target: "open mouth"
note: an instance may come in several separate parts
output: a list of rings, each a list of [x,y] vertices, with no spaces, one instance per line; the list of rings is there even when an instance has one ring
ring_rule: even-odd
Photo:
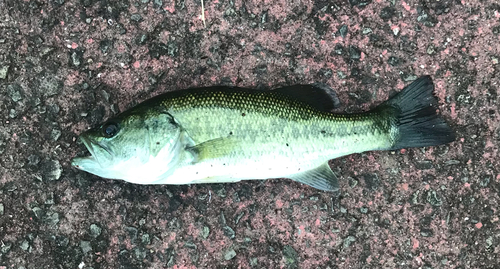
[[[90,154],[89,158],[94,156],[94,152],[93,148],[92,143],[89,139],[82,135],[79,138],[85,146],[88,151]]]
[[[72,159],[71,164],[75,167],[82,170],[85,170],[85,167],[89,162],[96,163],[96,160],[94,156],[94,151],[93,146],[91,141],[83,135],[82,134],[79,138],[79,139],[85,146],[87,150],[79,152],[76,157]]]
[[[100,141],[96,141],[82,134],[79,138],[80,140],[85,146],[88,152],[85,153],[72,159],[72,165],[78,169],[87,170],[84,168],[90,164],[94,165],[98,164],[101,165],[99,159],[103,158],[107,159],[111,159],[113,155],[111,149]]]

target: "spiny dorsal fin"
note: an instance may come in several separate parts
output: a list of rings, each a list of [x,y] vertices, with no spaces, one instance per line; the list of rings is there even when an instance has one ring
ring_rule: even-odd
[[[339,189],[338,179],[329,166],[328,163],[324,163],[324,164],[314,169],[295,174],[288,177],[293,180],[310,186],[320,190],[327,191],[338,191]]]
[[[335,92],[335,91],[325,84],[317,83],[310,85],[300,85],[288,86],[276,89],[274,90],[276,91],[293,98],[297,100],[305,103],[321,111],[330,111],[340,106],[340,101]]]

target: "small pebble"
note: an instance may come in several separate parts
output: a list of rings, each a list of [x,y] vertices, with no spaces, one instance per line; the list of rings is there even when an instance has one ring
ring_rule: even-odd
[[[234,249],[231,249],[227,251],[226,252],[224,255],[224,259],[227,261],[233,259],[236,255],[236,253]]]

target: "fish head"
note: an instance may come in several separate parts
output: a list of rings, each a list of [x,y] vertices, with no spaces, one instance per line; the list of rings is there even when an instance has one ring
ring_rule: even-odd
[[[108,120],[99,126],[82,133],[79,137],[90,153],[88,157],[77,157],[72,160],[72,165],[77,168],[104,178],[117,179],[139,184],[150,184],[159,179],[174,168],[181,158],[180,153],[185,147],[181,138],[182,128],[168,112],[155,110],[151,111],[133,110]]]

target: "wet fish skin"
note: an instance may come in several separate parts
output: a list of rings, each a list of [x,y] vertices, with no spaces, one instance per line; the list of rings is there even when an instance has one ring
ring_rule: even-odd
[[[119,179],[139,184],[182,184],[228,182],[236,182],[242,180],[286,177],[322,190],[331,191],[339,190],[337,178],[328,165],[328,160],[354,153],[375,150],[392,150],[402,148],[440,145],[455,140],[454,133],[436,113],[437,100],[433,95],[434,86],[430,77],[425,76],[415,81],[401,92],[371,111],[354,114],[336,114],[329,112],[334,105],[331,96],[318,86],[306,85],[291,86],[269,91],[227,87],[215,87],[191,89],[165,93],[144,102],[129,110],[82,134],[80,137],[92,156],[73,159],[72,164],[79,169],[107,178]]]

